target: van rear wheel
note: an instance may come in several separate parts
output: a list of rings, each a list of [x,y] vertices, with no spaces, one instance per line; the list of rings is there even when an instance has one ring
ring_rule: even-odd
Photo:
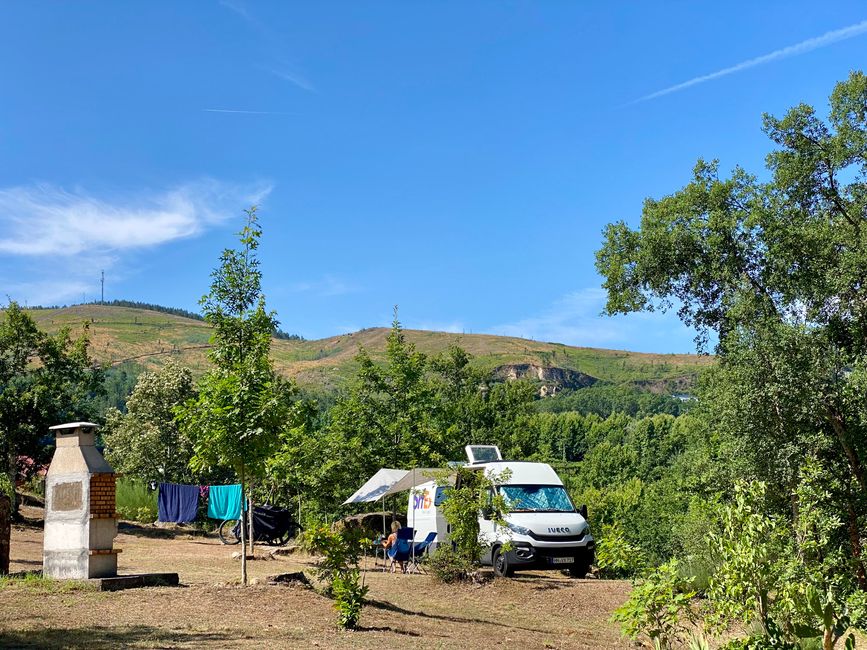
[[[493,569],[496,576],[501,577],[512,577],[514,570],[509,564],[507,553],[503,552],[501,547],[497,547],[494,551],[492,561]]]
[[[585,578],[588,573],[590,573],[591,568],[590,565],[579,561],[571,567],[568,571],[570,577],[575,578]]]

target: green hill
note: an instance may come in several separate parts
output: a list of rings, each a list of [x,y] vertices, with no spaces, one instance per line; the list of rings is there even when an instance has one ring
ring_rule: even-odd
[[[406,337],[422,352],[436,354],[447,350],[450,345],[459,345],[474,356],[473,364],[490,371],[503,366],[530,366],[533,373],[539,368],[557,368],[584,374],[600,380],[618,383],[633,383],[647,389],[661,391],[686,390],[693,385],[699,371],[713,362],[714,357],[677,354],[651,354],[570,346],[510,337],[479,334],[458,334],[406,329]],[[42,328],[53,332],[66,325],[78,334],[86,327],[92,343],[92,353],[100,362],[117,365],[127,360],[147,368],[160,367],[170,355],[200,374],[207,368],[207,353],[210,328],[205,322],[169,313],[124,306],[89,304],[51,309],[34,309],[29,312]],[[312,341],[273,339],[272,354],[276,367],[287,376],[295,377],[300,384],[322,390],[331,390],[344,384],[357,368],[354,358],[361,345],[376,359],[383,358],[388,328],[371,328],[347,334]]]

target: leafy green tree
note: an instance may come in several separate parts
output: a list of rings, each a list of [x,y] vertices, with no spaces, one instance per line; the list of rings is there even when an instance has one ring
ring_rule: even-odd
[[[200,300],[206,320],[213,327],[212,348],[209,356],[214,366],[199,382],[197,396],[178,409],[181,429],[192,441],[193,451],[191,466],[194,471],[208,471],[215,467],[227,467],[233,469],[245,491],[249,479],[264,476],[267,460],[278,450],[281,432],[292,425],[296,417],[295,385],[276,374],[269,356],[271,336],[277,325],[275,313],[266,311],[257,251],[261,235],[255,206],[246,211],[248,221],[239,235],[241,249],[224,249],[219,265],[212,274],[211,292]],[[243,585],[247,583],[246,549],[241,554],[241,576]],[[242,526],[242,550],[246,532]]]
[[[33,458],[35,468],[48,460],[48,448],[40,443],[40,438],[48,434],[48,427],[60,423],[92,418],[90,398],[102,390],[102,370],[95,365],[88,353],[88,340],[86,332],[73,341],[67,328],[52,336],[40,330],[32,318],[13,300],[0,315],[0,461],[3,465],[0,489],[14,486],[19,472],[18,459],[21,455]],[[0,506],[0,573],[8,569],[10,534],[10,518],[18,511],[14,489],[9,489],[8,502]]]
[[[610,314],[675,307],[683,321],[700,329],[699,344],[705,347],[712,332],[718,337],[719,364],[705,381],[698,408],[719,437],[721,457],[736,475],[756,477],[768,482],[777,507],[795,522],[802,512],[797,499],[801,459],[815,450],[827,471],[844,478],[833,496],[849,534],[848,551],[862,588],[867,588],[861,537],[867,523],[867,418],[867,282],[863,281],[867,263],[867,76],[855,71],[831,94],[828,120],[821,119],[812,107],[801,104],[781,118],[764,116],[764,130],[778,148],[766,157],[771,179],[763,182],[738,167],[724,179],[717,164],[698,161],[691,183],[663,199],[646,201],[637,231],[622,222],[609,225],[596,263],[608,292],[607,310]]]
[[[48,434],[48,427],[60,423],[92,418],[92,397],[101,392],[103,372],[89,356],[87,332],[73,340],[68,328],[61,329],[56,335],[50,335],[40,330],[34,320],[13,301],[0,315],[0,453],[5,471],[13,485],[18,474],[17,460],[20,455],[30,456],[39,464],[47,461],[50,449],[40,444],[40,439]]]
[[[158,371],[142,373],[127,402],[127,412],[123,413],[116,409],[109,410],[102,433],[107,459],[118,472],[145,481],[160,481],[182,483],[195,482],[195,475],[190,467],[193,450],[191,440],[181,431],[175,416],[175,409],[196,397],[191,371],[171,360]]]

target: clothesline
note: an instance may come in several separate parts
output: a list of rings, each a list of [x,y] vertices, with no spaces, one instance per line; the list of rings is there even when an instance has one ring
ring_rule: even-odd
[[[241,484],[199,486],[168,483],[158,483],[158,520],[162,522],[187,523],[195,520],[197,516],[200,498],[207,499],[208,505],[207,517],[218,520],[239,519],[243,502]]]

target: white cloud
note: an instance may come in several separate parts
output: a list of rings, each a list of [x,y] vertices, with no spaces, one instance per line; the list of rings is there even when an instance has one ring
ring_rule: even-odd
[[[751,68],[809,52],[845,40],[862,35],[867,31],[867,20],[843,28],[830,31],[817,37],[810,38],[800,42],[713,72],[690,79],[686,81],[646,95],[632,102],[633,104],[653,99],[676,92],[709,81],[713,80]]]
[[[159,193],[139,193],[133,196],[100,197],[80,189],[70,191],[47,184],[0,188],[0,252],[20,256],[72,256],[86,251],[93,256],[110,252],[150,247],[200,234],[208,227],[236,215],[243,206],[260,202],[270,191],[270,186],[261,184],[247,187],[223,183],[210,179],[182,185]]]
[[[660,352],[686,352],[693,351],[694,332],[682,324],[675,314],[658,312],[609,317],[600,315],[606,301],[606,292],[600,288],[585,288],[562,297],[541,314],[490,328],[489,333],[571,345]]]

